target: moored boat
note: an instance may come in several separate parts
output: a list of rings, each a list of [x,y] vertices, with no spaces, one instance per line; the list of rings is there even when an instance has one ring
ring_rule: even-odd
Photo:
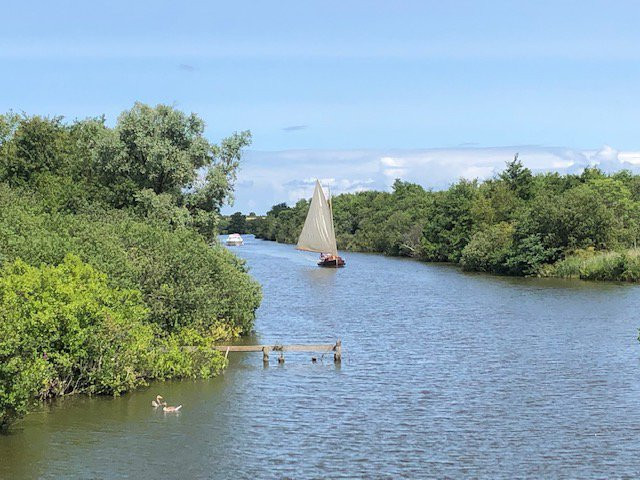
[[[331,202],[326,199],[320,183],[317,179],[314,192],[306,219],[296,247],[299,250],[316,252],[321,254],[318,266],[323,267],[336,268],[345,266],[346,262],[338,255],[334,227]]]
[[[243,245],[243,240],[240,234],[235,233],[228,235],[228,236],[226,240],[226,245],[231,246],[239,246]]]

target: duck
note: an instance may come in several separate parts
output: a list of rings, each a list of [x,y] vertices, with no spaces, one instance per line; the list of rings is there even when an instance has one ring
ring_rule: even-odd
[[[161,406],[163,407],[163,412],[170,413],[174,413],[179,411],[182,407],[182,405],[174,406],[168,406],[166,402],[162,396],[158,395],[157,395],[155,400],[152,400],[152,405],[155,409]]]
[[[165,401],[165,403],[163,407],[163,412],[168,413],[174,413],[179,411],[182,407],[182,405],[174,406],[167,406]]]

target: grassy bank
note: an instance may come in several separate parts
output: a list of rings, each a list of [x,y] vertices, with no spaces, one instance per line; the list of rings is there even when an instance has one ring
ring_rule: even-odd
[[[543,270],[542,275],[566,278],[577,278],[586,280],[640,282],[640,249],[629,249],[622,251],[598,252],[591,250],[582,250],[569,255],[564,259]]]

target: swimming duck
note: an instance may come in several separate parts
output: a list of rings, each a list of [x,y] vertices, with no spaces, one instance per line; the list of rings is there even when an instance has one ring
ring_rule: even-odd
[[[167,407],[166,402],[163,407],[163,412],[172,413],[174,412],[178,412],[182,407],[182,405],[174,406],[168,406]]]
[[[152,400],[152,406],[155,408],[166,405],[166,403],[161,395],[157,395],[155,400]]]

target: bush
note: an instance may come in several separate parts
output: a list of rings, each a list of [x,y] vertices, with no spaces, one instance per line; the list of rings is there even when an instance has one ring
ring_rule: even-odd
[[[147,312],[139,292],[110,287],[104,274],[100,273],[74,256],[67,256],[61,265],[36,268],[18,260],[4,267],[0,280],[0,425],[4,426],[24,412],[32,399],[79,392],[119,394],[142,383],[150,368],[150,353],[154,340],[153,327],[145,322]]]
[[[220,352],[212,348],[216,340],[220,339],[222,334],[226,334],[225,330],[218,332],[213,331],[209,334],[204,334],[197,330],[190,328],[184,328],[159,340],[158,347],[154,352],[153,357],[151,377],[158,379],[183,378],[207,378],[217,374],[226,366],[226,360]],[[185,350],[185,346],[190,347]]]
[[[229,337],[250,331],[261,298],[259,285],[247,273],[243,262],[221,246],[209,246],[202,236],[188,228],[171,228],[162,224],[142,220],[124,211],[100,211],[93,214],[65,214],[44,212],[32,198],[0,186],[0,261],[12,261],[19,258],[31,265],[58,264],[71,252],[107,275],[111,285],[120,288],[139,290],[150,313],[150,321],[170,332],[185,326],[196,327],[206,332],[212,328],[225,327]]]
[[[196,328],[185,327],[168,334],[148,320],[148,311],[139,291],[118,289],[110,286],[106,276],[70,254],[59,266],[32,267],[19,260],[5,266],[0,275],[0,428],[6,428],[15,420],[26,413],[30,404],[37,399],[80,393],[118,395],[154,379],[210,377],[220,372],[226,361],[221,353],[212,349],[215,341],[228,334],[228,329],[218,326],[204,332]]]
[[[508,269],[506,262],[511,252],[513,241],[513,234],[514,230],[512,225],[503,221],[502,223],[494,225],[483,231],[476,232],[471,239],[462,252],[461,261],[462,268],[466,270],[497,273],[505,273]]]

